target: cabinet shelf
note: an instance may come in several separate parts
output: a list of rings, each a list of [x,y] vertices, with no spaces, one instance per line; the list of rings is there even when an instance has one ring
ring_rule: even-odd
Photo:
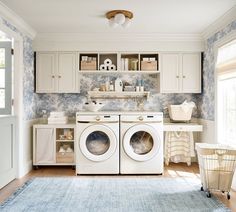
[[[131,71],[106,71],[94,70],[90,70],[82,71],[84,70],[79,70],[78,73],[83,74],[93,74],[91,73],[100,74],[115,74],[113,73],[118,74],[158,74],[161,72],[159,71],[147,71],[141,70],[143,71],[138,70],[134,71],[135,70]]]
[[[140,97],[147,98],[149,97],[150,93],[149,91],[139,92],[129,92],[125,91],[121,92],[109,91],[105,92],[101,91],[88,91],[88,94],[90,98],[104,99],[111,98],[136,98]]]

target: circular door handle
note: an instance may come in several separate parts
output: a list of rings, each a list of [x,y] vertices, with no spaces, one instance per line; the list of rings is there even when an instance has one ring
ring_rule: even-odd
[[[186,76],[183,76],[183,78],[186,78]]]
[[[143,117],[141,116],[139,116],[139,120],[142,121],[143,121]]]
[[[96,121],[100,121],[101,119],[98,115],[96,118]]]
[[[55,78],[54,74],[53,76],[52,74],[52,78]]]
[[[179,78],[179,76],[176,76],[176,78]]]
[[[61,78],[60,74],[58,77],[59,78]]]

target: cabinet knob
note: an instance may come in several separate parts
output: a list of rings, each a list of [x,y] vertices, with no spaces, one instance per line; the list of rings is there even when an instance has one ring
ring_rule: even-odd
[[[59,78],[61,78],[60,74],[58,77]]]
[[[101,119],[98,115],[96,118],[96,121],[100,121]]]
[[[143,121],[143,117],[141,116],[140,115],[138,119],[141,121]]]
[[[177,78],[179,78],[178,74],[176,77]]]
[[[183,78],[186,78],[186,76],[183,76]]]
[[[53,76],[52,74],[52,78],[55,78],[54,74]]]

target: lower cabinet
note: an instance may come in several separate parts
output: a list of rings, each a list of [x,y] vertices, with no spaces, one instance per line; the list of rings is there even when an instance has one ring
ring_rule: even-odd
[[[33,132],[34,136],[33,143],[33,166],[46,165],[75,165],[74,141],[75,133],[74,135],[75,129],[75,125],[71,124],[55,125],[40,124],[42,125],[34,125]]]

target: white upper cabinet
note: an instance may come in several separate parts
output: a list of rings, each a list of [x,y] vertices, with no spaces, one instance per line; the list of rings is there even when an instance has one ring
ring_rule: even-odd
[[[36,92],[39,93],[79,93],[79,83],[77,79],[76,62],[76,52],[37,52],[36,55]]]
[[[72,91],[76,91],[76,53],[70,52],[64,52],[66,53],[61,52],[63,53],[58,53],[58,92],[63,93],[67,93]]]
[[[169,53],[167,54],[161,54],[160,67],[161,65],[161,92],[168,93],[173,93],[180,90],[180,84],[179,77],[180,73],[179,64],[179,55],[177,54],[173,54]]]
[[[201,91],[201,55],[198,53],[186,53],[182,54],[182,92],[185,93],[200,93]]]
[[[163,53],[160,55],[161,75],[161,93],[201,93],[201,53]]]
[[[57,62],[57,53],[53,52],[41,52],[36,54],[36,90],[37,92],[46,93],[54,92],[55,90],[56,84],[55,73],[56,75],[57,66],[56,68]]]

